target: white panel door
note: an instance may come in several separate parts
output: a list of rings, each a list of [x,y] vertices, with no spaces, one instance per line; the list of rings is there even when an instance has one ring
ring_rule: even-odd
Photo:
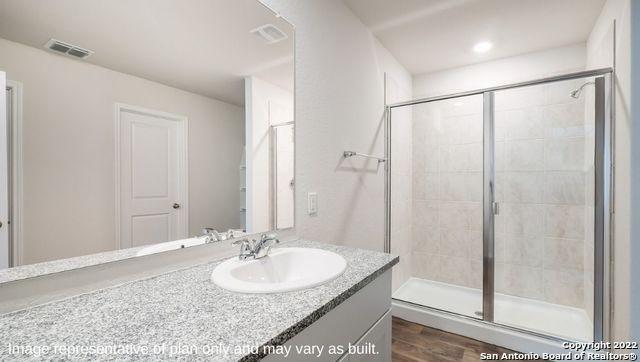
[[[131,247],[179,239],[187,237],[186,178],[186,143],[183,138],[186,131],[186,120],[181,118],[172,119],[158,113],[120,108],[120,146],[120,244],[122,248]]]
[[[8,160],[7,149],[8,145],[7,140],[7,110],[8,112],[7,101],[6,73],[0,71],[0,161],[0,222],[2,223],[0,227],[0,269],[8,268],[9,264],[9,248],[8,227],[7,223],[8,215]]]
[[[275,127],[275,187],[276,229],[290,228],[294,226],[294,124]]]

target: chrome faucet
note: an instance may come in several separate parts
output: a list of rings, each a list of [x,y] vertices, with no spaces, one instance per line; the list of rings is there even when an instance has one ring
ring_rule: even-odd
[[[233,242],[233,245],[240,245],[239,260],[255,259],[259,259],[264,257],[268,255],[270,251],[272,245],[279,243],[276,234],[262,234],[260,240],[250,240],[246,238],[237,240]]]
[[[216,242],[224,240],[221,235],[218,231],[214,229],[209,227],[202,228],[202,232],[203,236],[206,236],[205,241],[206,244],[214,242]]]
[[[237,237],[236,232],[232,229],[230,229],[225,232],[219,232],[213,228],[209,227],[202,228],[202,236],[206,236],[205,243],[209,243],[223,241],[231,239]]]

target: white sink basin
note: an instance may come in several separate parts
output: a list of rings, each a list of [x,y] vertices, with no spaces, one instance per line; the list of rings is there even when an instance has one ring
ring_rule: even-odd
[[[237,256],[224,262],[215,268],[211,275],[211,280],[220,287],[236,292],[249,293],[275,293],[292,291],[310,288],[323,284],[338,277],[346,270],[347,262],[343,257],[335,253],[325,250],[309,248],[293,248],[273,248],[268,256],[257,260],[239,260]]]
[[[199,245],[204,244],[207,237],[193,237],[195,238],[184,239],[166,242],[151,245],[143,248],[136,252],[136,256],[141,256],[153,254],[167,251]]]

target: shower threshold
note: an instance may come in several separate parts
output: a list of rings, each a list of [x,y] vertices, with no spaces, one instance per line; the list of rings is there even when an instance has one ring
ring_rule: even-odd
[[[592,341],[593,325],[588,315],[583,309],[531,299],[496,293],[494,304],[494,319],[495,323],[554,337],[575,341]],[[482,290],[416,278],[411,278],[393,293],[393,299],[475,318],[481,319],[482,299]]]

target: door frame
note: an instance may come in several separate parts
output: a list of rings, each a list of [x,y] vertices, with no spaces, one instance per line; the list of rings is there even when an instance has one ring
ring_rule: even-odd
[[[121,217],[122,213],[121,204],[121,133],[121,112],[127,112],[141,114],[165,119],[177,122],[182,125],[182,138],[178,140],[184,150],[183,155],[178,161],[179,167],[183,170],[182,174],[178,176],[178,191],[181,202],[183,228],[182,232],[178,231],[179,237],[188,237],[189,229],[189,168],[188,157],[189,145],[188,138],[189,128],[188,117],[170,113],[132,105],[116,101],[114,109],[114,124],[115,174],[115,228],[116,232],[115,243],[116,250],[122,249],[121,234]],[[132,246],[124,246],[128,248]]]
[[[277,155],[277,129],[286,126],[292,126],[295,135],[295,122],[293,121],[270,125],[270,166],[271,169],[270,174],[270,186],[271,218],[271,230],[285,230],[293,228],[291,227],[277,229],[278,208],[277,201],[277,179],[278,175],[277,170],[277,164],[278,160]],[[293,156],[294,160],[294,177],[293,183],[294,200],[295,198],[295,141],[294,144]],[[295,224],[295,200],[294,202],[294,226]]]
[[[12,94],[11,117],[7,122],[11,122],[10,126],[11,134],[11,147],[12,169],[10,173],[11,179],[10,186],[8,190],[11,197],[11,205],[10,222],[9,226],[11,234],[10,240],[13,266],[19,266],[23,264],[23,242],[22,238],[23,230],[23,149],[22,145],[23,123],[23,83],[7,79],[6,82],[6,88],[11,90]]]

